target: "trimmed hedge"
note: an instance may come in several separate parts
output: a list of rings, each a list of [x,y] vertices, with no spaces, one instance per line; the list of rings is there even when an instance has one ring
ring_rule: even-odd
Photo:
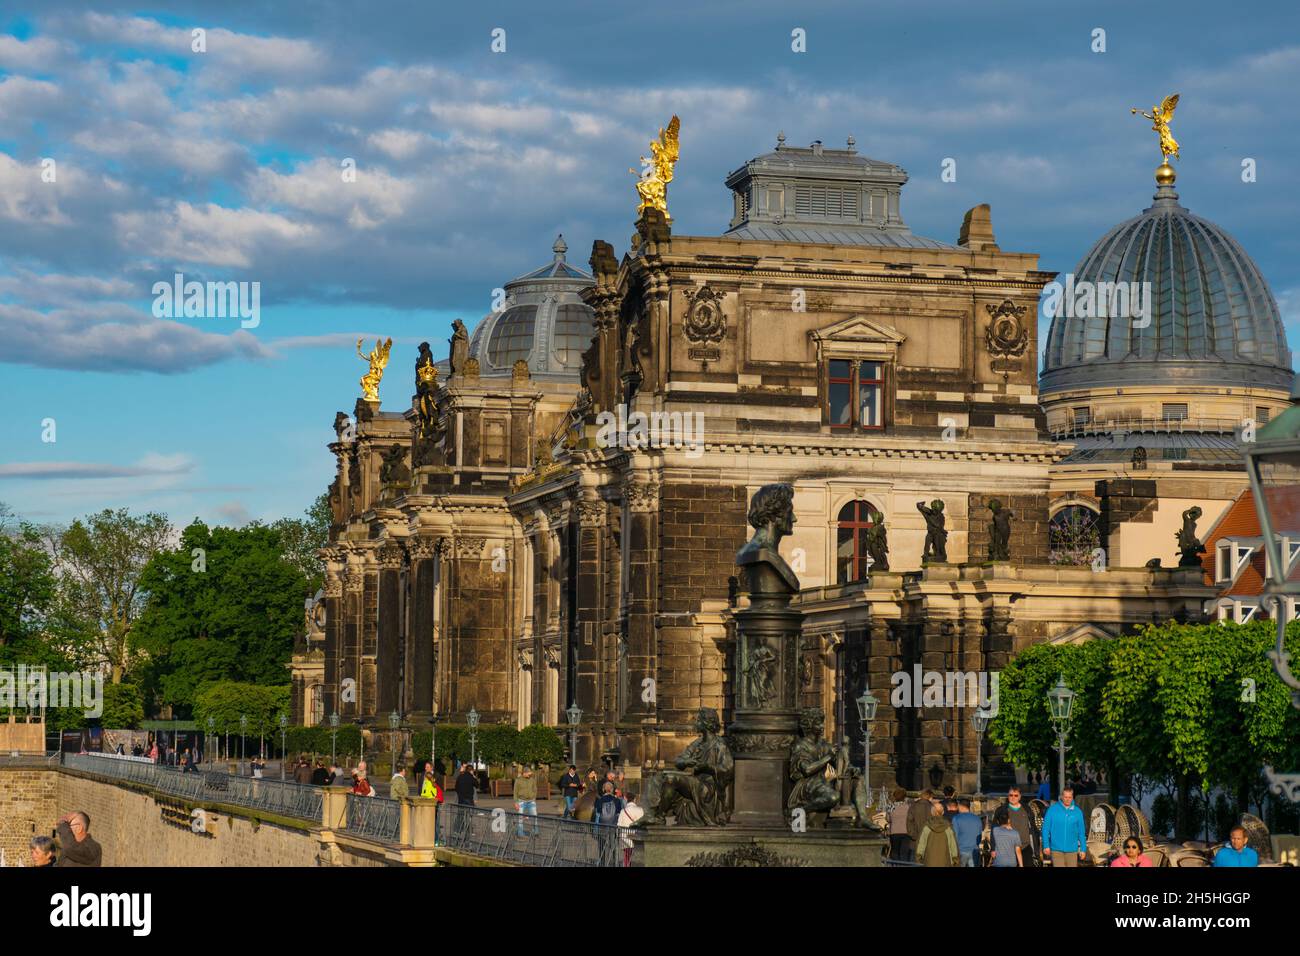
[[[557,763],[563,759],[564,742],[558,729],[535,723],[521,730],[511,725],[482,725],[478,728],[476,754],[488,764],[527,763]],[[462,725],[438,725],[437,730],[437,754],[449,762],[451,758],[466,760],[472,755],[468,728]],[[411,746],[417,759],[426,759],[430,751],[431,733],[427,729],[413,733]]]

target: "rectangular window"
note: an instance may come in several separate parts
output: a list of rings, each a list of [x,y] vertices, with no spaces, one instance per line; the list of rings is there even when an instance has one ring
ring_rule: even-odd
[[[1267,407],[1256,407],[1255,419],[1258,424],[1265,424],[1269,422],[1270,418],[1270,409]]]
[[[1224,543],[1219,546],[1217,550],[1218,561],[1216,579],[1216,584],[1228,582],[1233,579],[1233,571],[1232,548],[1230,543]]]
[[[1164,403],[1162,406],[1162,416],[1165,421],[1184,421],[1188,419],[1188,405],[1185,403]]]
[[[861,362],[858,367],[859,423],[863,429],[880,429],[884,427],[883,415],[884,395],[883,364],[876,362]]]
[[[1090,424],[1090,407],[1084,406],[1082,407],[1076,407],[1073,409],[1074,417],[1074,424],[1077,426],[1085,426]]]
[[[877,361],[852,361],[834,358],[827,363],[827,421],[832,429],[882,430],[885,426],[885,364]]]
[[[785,211],[784,202],[784,196],[785,194],[783,189],[768,189],[768,213],[775,216],[784,216]]]
[[[483,460],[485,465],[506,465],[506,424],[504,420],[488,418],[483,421]]]

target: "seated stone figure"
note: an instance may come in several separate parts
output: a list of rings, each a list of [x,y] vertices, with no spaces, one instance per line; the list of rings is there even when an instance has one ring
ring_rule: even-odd
[[[824,716],[819,708],[806,708],[801,712],[799,721],[800,737],[792,744],[790,754],[790,776],[794,783],[786,805],[789,810],[801,809],[807,814],[828,814],[839,806],[852,807],[854,825],[870,830],[880,829],[871,821],[868,810],[869,798],[861,771],[850,764],[848,741],[838,750],[823,738]]]
[[[731,783],[734,775],[734,760],[720,733],[721,726],[717,711],[711,708],[700,708],[694,726],[702,735],[690,744],[676,760],[676,771],[657,771],[647,777],[643,805],[646,811],[643,823],[663,823],[668,816],[674,816],[678,825],[698,827],[723,825],[727,822],[730,812],[729,800]]]

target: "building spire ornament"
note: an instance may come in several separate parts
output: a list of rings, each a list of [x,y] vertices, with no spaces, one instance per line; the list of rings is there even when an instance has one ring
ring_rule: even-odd
[[[666,130],[661,127],[658,139],[651,142],[652,158],[641,157],[642,170],[639,174],[636,170],[628,170],[639,177],[636,188],[641,200],[638,210],[638,219],[650,208],[659,210],[669,220],[666,202],[666,187],[672,181],[675,164],[679,156],[679,139],[680,119],[674,114]]]
[[[370,402],[379,402],[378,388],[388,363],[392,342],[391,336],[385,341],[377,339],[374,347],[367,356],[361,350],[363,339],[359,338],[356,346],[358,356],[370,364],[367,373],[360,379],[360,383],[365,401]]]
[[[1131,114],[1139,114],[1152,121],[1152,130],[1158,133],[1161,153],[1163,158],[1162,164],[1156,170],[1156,182],[1162,186],[1172,186],[1176,178],[1176,173],[1168,161],[1170,156],[1180,159],[1179,145],[1170,132],[1170,126],[1180,95],[1175,93],[1166,97],[1159,105],[1153,106],[1151,114],[1131,107]]]

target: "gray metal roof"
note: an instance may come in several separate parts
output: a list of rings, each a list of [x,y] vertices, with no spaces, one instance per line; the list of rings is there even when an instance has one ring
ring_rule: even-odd
[[[917,235],[905,230],[849,226],[832,227],[823,225],[785,223],[779,224],[750,222],[726,232],[723,237],[774,242],[793,242],[838,245],[855,245],[899,248],[955,250],[957,246]]]

